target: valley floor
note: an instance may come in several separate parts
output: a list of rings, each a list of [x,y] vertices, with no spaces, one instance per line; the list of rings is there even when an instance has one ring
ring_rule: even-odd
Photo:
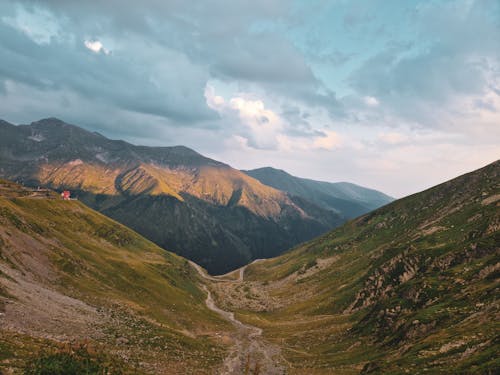
[[[233,343],[228,355],[225,359],[221,369],[219,370],[218,374],[223,375],[234,375],[246,373],[277,375],[287,373],[284,364],[287,361],[282,357],[280,347],[265,340],[262,336],[262,329],[249,324],[245,324],[236,318],[233,312],[227,311],[218,307],[213,299],[211,291],[204,285],[204,288],[207,293],[206,304],[209,309],[215,312],[234,325],[236,330],[232,337]],[[196,263],[191,263],[193,266],[206,281],[212,284],[208,287],[215,288],[214,283],[231,284],[240,284],[243,282],[244,272],[247,266],[222,277],[214,277],[207,275]],[[234,274],[238,277],[235,279],[231,277]]]
[[[290,345],[284,337],[300,336],[309,327],[315,330],[320,329],[329,335],[344,332],[350,325],[334,316],[307,316],[295,317],[289,320],[284,320],[276,316],[276,320],[264,318],[261,316],[271,310],[283,307],[283,303],[271,295],[270,290],[282,287],[283,281],[273,284],[245,280],[245,271],[251,264],[260,263],[260,259],[222,276],[210,276],[198,265],[191,263],[205,281],[204,289],[207,293],[206,303],[208,308],[232,323],[236,330],[232,335],[231,347],[221,367],[216,373],[222,375],[251,374],[267,375],[290,374],[332,374],[358,374],[364,366],[358,364],[332,367],[328,365],[318,363],[315,354],[309,352],[308,339],[304,340],[302,349],[300,345],[300,337],[298,345]],[[329,265],[329,260],[324,262]],[[295,332],[294,327],[298,328]]]

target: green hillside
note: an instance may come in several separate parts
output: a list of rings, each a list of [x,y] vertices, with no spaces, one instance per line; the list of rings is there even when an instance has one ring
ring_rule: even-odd
[[[22,367],[40,353],[52,350],[62,343],[89,343],[108,355],[128,372],[149,373],[208,373],[221,362],[226,349],[214,333],[229,330],[230,326],[205,307],[205,294],[198,286],[200,277],[185,260],[158,247],[129,229],[94,211],[77,201],[63,201],[53,192],[28,189],[7,181],[0,181],[0,370],[19,372]]]
[[[305,244],[279,257],[250,265],[245,272],[245,283],[216,284],[219,304],[236,312],[240,319],[264,329],[265,337],[283,347],[282,351],[295,374],[368,373],[461,373],[494,374],[500,370],[499,320],[500,220],[500,161],[423,192],[397,201],[352,221],[322,237]]]

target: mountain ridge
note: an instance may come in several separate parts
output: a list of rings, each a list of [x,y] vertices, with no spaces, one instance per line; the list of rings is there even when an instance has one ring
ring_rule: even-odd
[[[206,157],[184,146],[164,147],[136,146],[120,140],[113,140],[53,118],[48,118],[25,125],[13,125],[3,121],[0,127],[0,176],[34,186],[43,186],[60,190],[69,189],[91,207],[135,229],[159,245],[200,263],[212,273],[224,273],[256,258],[273,256],[299,243],[312,238],[342,223],[345,219],[335,211],[325,209],[310,201],[291,197],[288,193],[267,185],[228,165]]]
[[[347,182],[338,182],[334,183],[297,177],[290,174],[283,170],[270,167],[265,167],[251,170],[244,170],[243,172],[257,179],[265,184],[287,192],[292,195],[300,196],[318,205],[339,213],[347,218],[351,219],[393,201],[394,199],[378,191]]]

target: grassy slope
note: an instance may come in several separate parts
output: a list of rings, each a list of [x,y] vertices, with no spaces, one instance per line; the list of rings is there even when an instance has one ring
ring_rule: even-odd
[[[3,181],[0,185],[0,305],[1,316],[0,367],[18,366],[39,348],[52,346],[54,342],[88,338],[104,346],[104,350],[123,356],[130,365],[135,361],[144,362],[141,369],[160,373],[168,365],[170,370],[178,368],[180,373],[187,369],[207,369],[217,365],[223,354],[223,348],[207,336],[215,331],[229,328],[206,308],[204,302],[205,295],[197,286],[198,276],[185,260],[160,248],[123,226],[75,201],[63,201],[56,198],[32,197],[19,186]],[[26,318],[16,319],[18,311],[26,312]],[[28,284],[28,293],[37,297],[30,298],[23,289]],[[68,328],[60,330],[58,326],[66,324]],[[41,290],[30,289],[30,284]]]
[[[488,373],[500,369],[499,353],[499,311],[498,307],[500,223],[500,161],[421,193],[400,200],[350,222],[322,237],[301,246],[277,258],[249,266],[246,272],[250,287],[263,290],[277,303],[263,312],[240,309],[240,317],[264,328],[270,338],[285,345],[285,355],[300,373],[309,366],[308,372],[329,373],[333,367],[340,373],[356,373],[362,370],[389,373],[419,372],[458,373]]]

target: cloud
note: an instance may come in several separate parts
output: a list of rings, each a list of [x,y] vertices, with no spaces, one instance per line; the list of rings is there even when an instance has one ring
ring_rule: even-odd
[[[54,16],[50,12],[45,9],[35,6],[28,10],[21,6],[16,6],[14,12],[1,18],[4,23],[22,32],[23,33],[36,43],[42,45],[50,43],[52,39],[64,39],[64,35],[60,24]]]
[[[367,97],[375,97],[384,104],[383,111],[389,111],[403,121],[415,123],[426,127],[442,127],[459,125],[458,113],[463,111],[462,103],[472,98],[477,101],[490,92],[493,84],[499,77],[500,56],[499,41],[500,29],[499,4],[487,1],[453,1],[440,3],[432,2],[424,2],[418,5],[409,20],[415,29],[417,38],[393,42],[364,61],[360,68],[351,72],[349,80],[352,88],[358,93]]]
[[[66,90],[124,110],[162,117],[184,125],[214,118],[213,112],[207,107],[202,93],[209,75],[206,71],[193,64],[182,54],[152,45],[144,46],[143,41],[132,37],[127,39],[128,49],[118,48],[104,58],[107,50],[102,46],[102,42],[93,40],[85,46],[83,36],[80,43],[74,45],[71,41],[52,38],[48,45],[40,45],[18,30],[4,23],[0,23],[2,64],[0,71],[0,79],[23,83],[47,90],[55,90],[53,94]],[[104,53],[87,54],[89,47]],[[176,72],[181,68],[186,74],[180,75]]]
[[[245,138],[247,146],[259,149],[275,149],[279,147],[279,135],[283,131],[284,125],[281,118],[271,110],[265,107],[264,103],[260,100],[256,99],[249,99],[242,96],[236,96],[227,101],[222,97],[215,94],[215,90],[211,86],[207,86],[205,93],[207,105],[214,109],[227,121],[232,122],[232,127],[226,130],[231,131],[240,139]]]
[[[366,105],[370,107],[376,107],[380,104],[378,100],[375,97],[371,96],[365,96],[363,99]]]
[[[125,7],[121,0],[58,1],[8,0],[0,2],[0,117],[16,123],[54,116],[116,138],[153,145],[185,144],[219,159],[247,168],[270,163],[300,175],[328,180],[347,180],[378,187],[398,196],[439,180],[438,170],[458,172],[485,163],[499,153],[500,131],[500,2],[493,0],[472,0],[392,2],[376,1],[291,2],[284,0],[207,0],[194,6],[182,1],[148,0]]]
[[[317,137],[314,141],[313,143],[316,148],[328,150],[332,150],[341,145],[341,141],[339,136],[336,132],[332,131],[327,131],[325,135],[321,137]]]
[[[104,52],[102,53],[108,54],[111,52],[105,48],[104,47],[102,43],[98,40],[85,40],[84,43],[85,47],[94,52],[95,53]]]
[[[233,138],[237,144],[256,149],[267,150],[286,150],[297,149],[308,150],[319,149],[332,150],[341,144],[339,135],[330,129],[312,130],[297,130],[295,126],[287,120],[299,117],[300,111],[294,107],[288,107],[286,112],[288,119],[280,115],[266,106],[263,100],[256,98],[254,94],[242,93],[228,100],[216,94],[215,89],[208,85],[205,91],[207,105],[218,112],[222,120],[232,125],[224,128]],[[308,125],[307,121],[299,124],[299,128],[305,124]]]

